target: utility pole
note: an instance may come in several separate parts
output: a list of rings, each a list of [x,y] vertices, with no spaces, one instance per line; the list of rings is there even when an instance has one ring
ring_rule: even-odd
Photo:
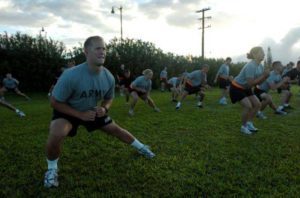
[[[204,31],[205,33],[204,29],[207,28],[211,27],[210,25],[205,27],[205,19],[211,19],[211,16],[207,17],[205,17],[205,11],[211,10],[209,9],[211,8],[204,8],[200,10],[195,11],[197,12],[195,13],[202,13],[202,18],[199,18],[199,20],[202,20],[202,27],[198,29],[202,29],[202,59],[204,59]]]
[[[271,67],[273,61],[272,56],[271,49],[272,48],[268,47],[267,54],[267,66],[270,67]]]

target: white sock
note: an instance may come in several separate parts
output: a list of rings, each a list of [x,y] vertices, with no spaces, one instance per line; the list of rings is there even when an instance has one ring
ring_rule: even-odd
[[[180,106],[181,104],[181,102],[178,102],[176,106]]]
[[[15,112],[18,113],[21,111],[18,109],[16,109]]]
[[[57,169],[58,168],[57,164],[58,160],[58,158],[54,160],[48,160],[47,158],[48,170],[51,169]]]
[[[282,111],[284,108],[282,105],[280,106],[278,106],[276,110],[277,111]]]
[[[135,139],[134,140],[131,144],[131,146],[132,146],[138,150],[140,150],[143,146],[144,148],[144,144],[142,144],[139,140]]]
[[[286,103],[282,105],[285,107],[288,107],[289,105],[290,104]]]
[[[252,125],[254,124],[250,121],[247,121],[247,125]]]

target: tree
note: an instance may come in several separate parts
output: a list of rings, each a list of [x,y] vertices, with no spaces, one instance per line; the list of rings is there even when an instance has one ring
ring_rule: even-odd
[[[272,58],[271,48],[269,47],[268,46],[267,57],[267,61],[266,62],[268,67],[271,67],[273,61]]]

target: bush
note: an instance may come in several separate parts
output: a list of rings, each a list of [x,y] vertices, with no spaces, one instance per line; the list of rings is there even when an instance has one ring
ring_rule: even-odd
[[[32,37],[18,32],[14,35],[8,36],[7,33],[0,35],[0,58],[0,75],[4,76],[8,71],[21,82],[21,88],[25,90],[34,91],[48,91],[57,71],[66,64],[68,58],[73,58],[78,65],[85,61],[82,44],[66,52],[65,45],[61,42],[55,41],[50,38],[45,38],[40,35],[36,37]],[[211,85],[219,67],[224,61],[224,59],[204,59],[194,56],[182,56],[171,53],[165,53],[160,49],[156,47],[153,43],[128,38],[121,41],[115,38],[110,41],[107,45],[107,54],[105,66],[115,75],[121,64],[125,64],[135,76],[141,75],[142,71],[147,68],[152,69],[154,73],[153,84],[153,88],[157,88],[159,84],[159,74],[164,67],[168,67],[168,77],[178,76],[186,70],[190,72],[201,67],[205,63],[211,66],[208,75],[208,81]],[[244,64],[240,63],[231,65],[231,74],[236,75]]]

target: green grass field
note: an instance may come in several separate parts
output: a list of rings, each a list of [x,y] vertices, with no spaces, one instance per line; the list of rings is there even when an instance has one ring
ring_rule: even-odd
[[[152,160],[148,160],[139,155],[132,147],[124,144],[116,139],[101,132],[87,133],[84,128],[80,128],[76,137],[65,140],[62,154],[59,161],[59,177],[60,187],[53,189],[44,189],[43,184],[43,178],[46,170],[45,147],[51,115],[51,109],[46,94],[29,94],[34,99],[28,102],[19,97],[10,95],[5,98],[28,115],[23,119],[17,117],[13,112],[1,107],[0,114],[0,197],[127,197],[179,197],[234,196],[300,197],[300,106],[298,93],[299,87],[294,87],[293,91],[295,95],[291,104],[296,108],[288,115],[283,117],[274,114],[268,107],[266,111],[267,120],[255,120],[255,125],[260,129],[258,133],[248,136],[240,133],[240,105],[221,106],[217,104],[219,89],[208,90],[204,109],[197,109],[194,96],[189,96],[179,111],[175,111],[175,104],[170,102],[170,93],[152,92],[153,98],[163,112],[156,113],[141,101],[137,105],[134,118],[128,116],[128,107],[125,103],[123,97],[117,97],[110,111],[111,117],[119,124],[128,130],[144,143],[150,145],[157,156]],[[278,101],[278,94],[273,93],[273,97]]]

